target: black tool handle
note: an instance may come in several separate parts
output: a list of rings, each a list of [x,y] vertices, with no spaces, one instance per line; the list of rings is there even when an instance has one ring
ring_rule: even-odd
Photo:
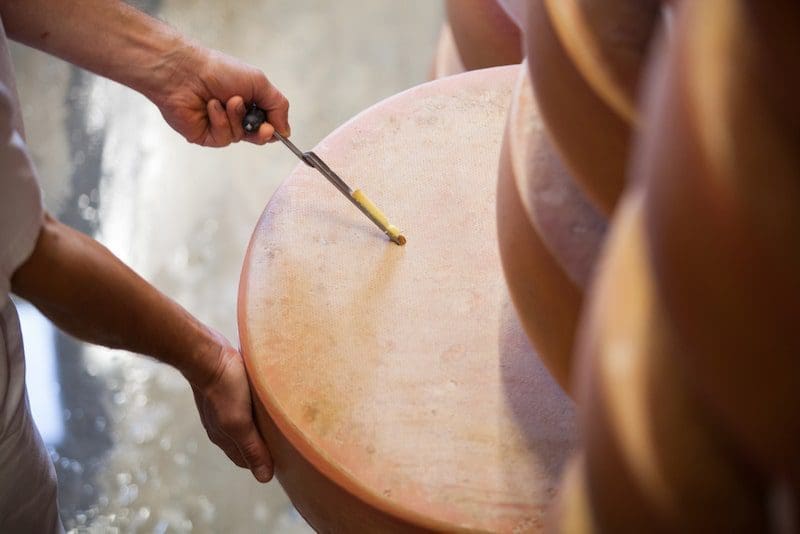
[[[266,122],[266,112],[254,103],[252,103],[248,109],[242,121],[242,126],[246,133],[253,133],[257,132],[262,123]]]

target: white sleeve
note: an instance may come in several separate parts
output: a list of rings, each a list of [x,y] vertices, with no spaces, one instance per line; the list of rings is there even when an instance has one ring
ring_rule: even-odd
[[[4,305],[8,298],[11,277],[16,270],[29,256],[33,250],[42,224],[43,212],[41,192],[35,169],[24,141],[19,133],[12,125],[13,103],[8,88],[0,81],[0,308]]]

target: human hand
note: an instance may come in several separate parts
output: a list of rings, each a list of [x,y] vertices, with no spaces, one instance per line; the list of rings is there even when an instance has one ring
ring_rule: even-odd
[[[241,140],[262,144],[273,140],[274,129],[286,137],[290,134],[288,119],[288,101],[270,82],[263,72],[223,53],[188,44],[177,48],[163,60],[170,66],[158,70],[170,73],[168,78],[148,96],[159,108],[167,123],[190,142],[209,147],[222,147]],[[256,133],[246,134],[241,124],[246,111],[246,104],[254,102],[267,112],[268,122],[261,125]]]
[[[211,441],[221,448],[236,465],[250,470],[258,481],[264,483],[269,481],[273,475],[273,463],[268,449],[254,422],[252,397],[246,372],[241,356],[221,335],[215,334],[218,345],[211,349],[211,357],[218,358],[217,370],[209,381],[201,386],[192,385],[196,403],[203,425]]]

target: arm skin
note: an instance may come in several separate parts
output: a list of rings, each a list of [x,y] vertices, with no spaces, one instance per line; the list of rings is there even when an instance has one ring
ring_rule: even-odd
[[[161,293],[126,266],[98,242],[46,215],[33,254],[12,276],[12,291],[30,301],[61,329],[85,341],[149,355],[178,369],[191,383],[202,421],[211,439],[240,467],[249,467],[259,481],[266,482],[272,477],[272,462],[267,448],[254,423],[252,401],[241,356],[223,337],[202,324],[184,309]]]
[[[189,40],[167,25],[118,0],[0,0],[0,11],[7,33],[11,38],[128,86],[144,95],[158,106],[167,122],[190,142],[206,146],[219,147],[244,139],[261,145],[272,139],[273,127],[285,136],[290,133],[288,121],[288,101],[269,81],[263,72],[222,53],[207,49]],[[241,125],[246,103],[252,101],[267,111],[269,124],[262,126],[258,133],[246,137]]]
[[[249,385],[241,356],[223,337],[205,326],[134,273],[97,242],[46,216],[35,250],[12,278],[12,291],[29,300],[62,329],[86,341],[150,355],[179,369],[191,384],[203,425],[211,438],[238,466],[249,467],[258,480],[265,482],[272,477],[272,461],[267,448],[254,423]],[[268,122],[246,140],[260,145],[272,139],[274,128],[288,136],[288,102],[260,70],[192,42],[165,24],[117,0],[0,0],[0,15],[9,37],[135,89],[155,103],[168,123],[191,143],[219,148],[246,138],[241,125],[246,102],[255,102],[268,112]]]

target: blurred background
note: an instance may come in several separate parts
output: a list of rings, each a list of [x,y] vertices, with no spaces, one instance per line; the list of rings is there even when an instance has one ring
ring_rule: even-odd
[[[126,88],[28,48],[14,44],[12,51],[29,144],[42,179],[47,208],[63,221],[99,240],[158,288],[237,343],[236,296],[240,268],[249,237],[272,192],[297,162],[281,144],[262,147],[245,144],[214,150],[189,145],[163,122],[157,109],[143,97]],[[18,302],[25,339],[32,410],[58,470],[61,514],[66,528],[81,532],[311,532],[275,482],[264,486],[228,461],[205,437],[187,384],[175,370],[139,356],[86,345],[60,334],[27,303]],[[442,3],[435,0],[239,0],[230,3],[207,0],[141,0],[133,3],[210,47],[218,49],[260,67],[290,100],[293,141],[309,150],[337,126],[379,100],[426,80],[442,16]]]

